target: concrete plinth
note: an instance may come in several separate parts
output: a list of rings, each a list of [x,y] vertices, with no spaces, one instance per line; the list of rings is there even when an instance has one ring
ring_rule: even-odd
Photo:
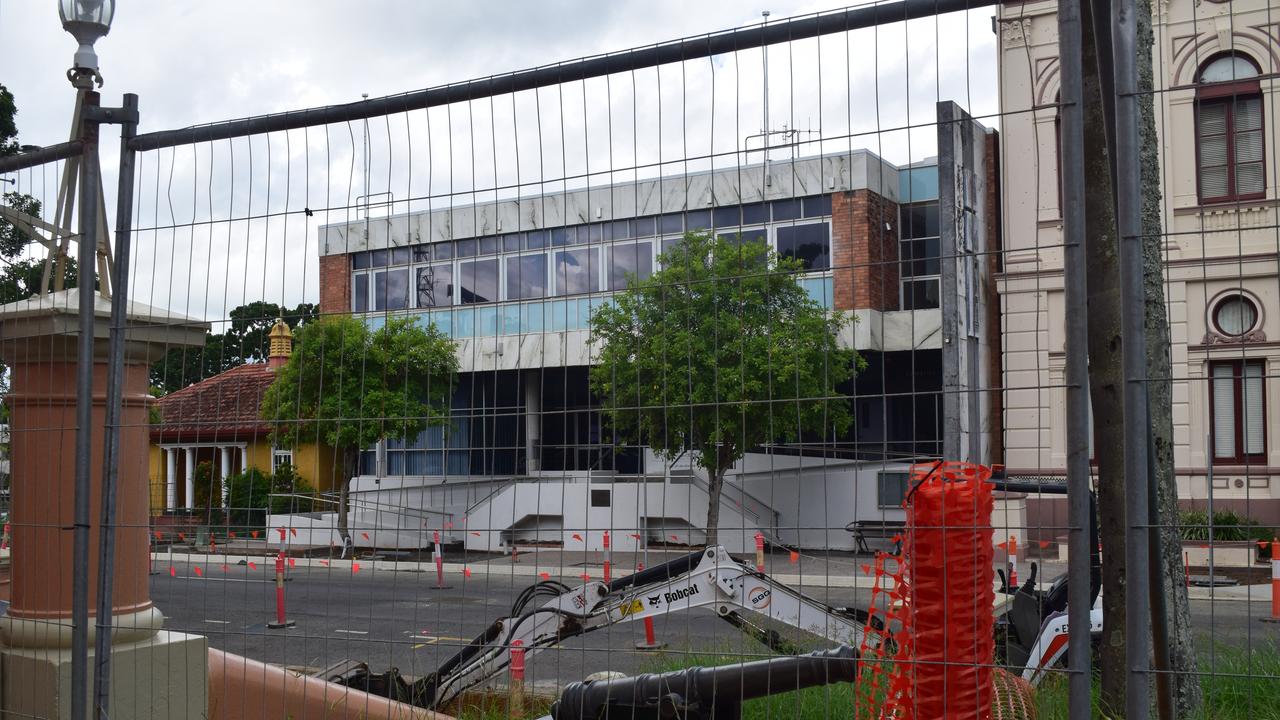
[[[11,368],[10,417],[12,564],[11,605],[0,623],[0,707],[5,717],[68,717],[70,710],[75,464],[78,354],[78,290],[69,290],[0,306],[0,358]],[[196,718],[205,716],[207,642],[204,638],[161,631],[164,617],[149,599],[148,489],[147,460],[150,421],[149,364],[172,348],[202,344],[207,323],[135,303],[129,307],[125,338],[112,599],[112,717]],[[92,410],[90,559],[87,576],[90,646],[92,650],[99,573],[100,511],[105,420],[110,300],[95,295]]]
[[[207,641],[205,637],[161,630],[145,640],[129,643],[115,642],[112,647],[111,714],[112,718],[197,720],[208,717]],[[0,701],[5,717],[70,718],[71,654],[69,649],[7,648],[0,651]]]

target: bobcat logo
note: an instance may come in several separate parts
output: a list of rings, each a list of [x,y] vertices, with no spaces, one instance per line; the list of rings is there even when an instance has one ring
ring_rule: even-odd
[[[648,603],[650,607],[659,605],[661,598],[660,594],[659,596],[648,596]]]

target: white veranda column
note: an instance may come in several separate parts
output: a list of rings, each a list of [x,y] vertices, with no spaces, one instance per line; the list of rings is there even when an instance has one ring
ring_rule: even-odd
[[[228,481],[231,474],[230,469],[230,465],[232,461],[231,447],[224,446],[220,448],[220,469],[221,503],[223,508],[228,508],[230,499]]]
[[[176,497],[177,489],[177,454],[178,450],[175,448],[165,448],[166,462],[166,470],[164,479],[165,485],[165,511],[171,511],[177,509],[177,501]]]
[[[184,489],[185,491],[185,508],[189,510],[194,509],[194,485],[195,467],[196,447],[188,447],[184,449],[185,451],[185,466],[186,472]]]
[[[249,468],[247,452],[247,446],[239,446],[240,454],[240,472],[246,472]]]

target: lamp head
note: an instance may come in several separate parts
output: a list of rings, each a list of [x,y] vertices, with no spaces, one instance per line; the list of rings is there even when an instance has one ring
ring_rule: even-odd
[[[115,8],[115,0],[59,0],[59,13],[63,27],[78,41],[79,47],[74,57],[75,68],[97,72],[98,68],[97,56],[93,48],[94,43],[109,32]]]

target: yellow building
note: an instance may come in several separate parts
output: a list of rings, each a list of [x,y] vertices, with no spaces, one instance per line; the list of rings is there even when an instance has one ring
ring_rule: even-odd
[[[227,506],[225,478],[251,467],[268,474],[283,464],[293,465],[299,478],[322,493],[338,488],[342,465],[340,456],[333,448],[320,444],[307,444],[292,449],[272,447],[269,425],[261,419],[260,408],[263,396],[275,377],[275,372],[287,362],[292,348],[292,335],[287,324],[280,320],[271,328],[269,362],[242,365],[196,383],[158,399],[161,421],[152,427],[149,466],[151,515],[159,516],[220,509]],[[213,483],[207,499],[197,497],[195,482],[198,467],[206,461],[211,466]]]

